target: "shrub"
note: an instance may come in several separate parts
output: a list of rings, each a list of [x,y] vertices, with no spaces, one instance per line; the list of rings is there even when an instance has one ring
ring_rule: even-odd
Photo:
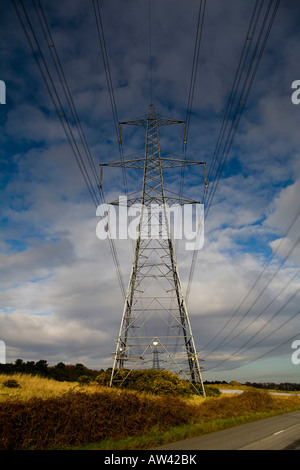
[[[139,370],[132,370],[129,374],[129,370],[124,369],[118,371],[118,374],[125,379],[122,387],[126,389],[150,393],[157,395],[167,395],[187,397],[196,393],[194,388],[187,380],[183,380],[178,377],[178,375],[166,370],[147,369]],[[102,385],[107,384],[109,380],[108,379],[106,373],[105,373],[97,377],[97,381]],[[109,378],[110,380],[110,373]]]
[[[201,405],[200,410],[201,420],[205,421],[215,419],[228,418],[241,415],[245,413],[250,413],[270,410],[280,406],[276,405],[273,397],[266,392],[256,391],[246,391],[239,395],[228,397],[212,398],[203,402]]]
[[[274,408],[275,402],[274,404],[274,399],[268,392],[264,391],[258,391],[255,390],[251,391],[246,391],[237,397],[237,400],[239,407],[246,408],[251,412],[260,411],[266,411]]]
[[[234,387],[236,386],[240,387],[238,386],[241,386],[241,383],[237,381],[232,381],[231,380],[230,385]]]
[[[207,397],[219,397],[221,394],[220,390],[216,387],[206,385],[205,388],[205,392]]]
[[[157,396],[126,390],[117,390],[103,387],[99,392],[69,392],[62,395],[46,399],[36,398],[24,401],[14,399],[1,403],[0,412],[0,450],[40,449],[54,449],[86,444],[106,439],[112,439],[116,440],[148,432],[153,428],[157,431],[165,431],[171,427],[198,422],[205,422],[245,415],[252,412],[265,411],[271,409],[282,408],[282,402],[263,392],[252,391],[231,397],[211,398],[207,400],[203,400],[197,405],[193,401],[171,396]]]
[[[92,380],[91,376],[83,375],[79,377],[77,381],[78,381],[78,383],[82,385],[89,384]]]
[[[100,372],[96,377],[96,381],[99,385],[106,386],[110,384],[111,375],[112,371],[112,368],[110,368],[106,370],[107,371],[101,370]]]
[[[5,381],[4,380],[3,384],[5,387],[10,388],[19,388],[21,387],[19,383],[14,379],[9,379]]]
[[[165,430],[172,426],[182,425],[193,421],[196,414],[196,407],[179,398],[171,397],[154,397],[129,391],[117,391],[108,389],[96,393],[70,392],[59,397],[45,399],[37,398],[24,402],[19,400],[9,401],[2,404],[0,410],[0,449],[4,450],[37,449],[50,449],[94,442],[104,439],[118,439],[137,434],[145,433],[154,427],[158,430]]]

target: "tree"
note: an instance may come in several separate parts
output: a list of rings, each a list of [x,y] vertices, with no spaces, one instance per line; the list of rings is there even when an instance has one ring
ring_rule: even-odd
[[[47,377],[48,375],[48,365],[46,360],[39,360],[35,365],[35,369],[37,374],[43,376],[43,377]]]

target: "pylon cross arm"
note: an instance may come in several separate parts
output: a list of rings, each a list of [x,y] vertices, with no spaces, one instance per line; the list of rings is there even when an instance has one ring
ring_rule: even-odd
[[[160,157],[161,165],[162,169],[168,168],[172,168],[193,165],[205,165],[205,162],[201,161],[197,161],[192,159],[176,158],[170,158]],[[120,167],[125,168],[144,169],[145,161],[145,156],[137,159],[121,160],[115,160],[106,163],[100,164],[100,167]]]

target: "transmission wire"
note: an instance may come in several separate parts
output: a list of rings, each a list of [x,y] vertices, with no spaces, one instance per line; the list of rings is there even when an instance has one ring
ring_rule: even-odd
[[[90,194],[96,208],[99,206],[99,200],[92,184],[83,159],[73,133],[53,80],[48,66],[36,35],[34,29],[22,0],[20,0],[21,5],[41,59],[45,69],[45,73],[42,67],[38,56],[29,35],[25,24],[22,18],[19,8],[14,0],[11,0],[26,38],[36,62],[54,107],[59,118],[68,141]],[[120,267],[113,241],[109,237],[109,242],[111,249],[123,297],[125,297],[124,288]],[[76,111],[74,106],[72,112]],[[52,86],[53,91],[52,93],[50,85]],[[49,86],[48,80],[51,82]],[[65,92],[66,89],[63,87]]]

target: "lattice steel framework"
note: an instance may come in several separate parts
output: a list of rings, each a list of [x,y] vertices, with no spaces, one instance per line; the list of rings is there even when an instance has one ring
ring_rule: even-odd
[[[133,369],[156,368],[168,369],[191,382],[200,394],[205,395],[200,366],[177,266],[168,213],[166,207],[175,204],[197,203],[164,188],[163,169],[178,167],[185,165],[203,165],[206,185],[205,163],[160,151],[158,127],[176,124],[183,124],[183,135],[185,140],[184,122],[157,115],[154,105],[150,104],[147,116],[120,123],[120,143],[122,143],[122,124],[146,127],[146,142],[142,157],[139,152],[124,159],[102,164],[100,168],[100,186],[102,186],[102,173],[105,166],[143,169],[143,181],[142,190],[129,195],[126,201],[127,206],[140,203],[140,215],[134,251],[134,256],[114,358],[110,385],[121,385]],[[117,205],[120,201],[110,203]],[[152,231],[149,235],[149,226]]]

